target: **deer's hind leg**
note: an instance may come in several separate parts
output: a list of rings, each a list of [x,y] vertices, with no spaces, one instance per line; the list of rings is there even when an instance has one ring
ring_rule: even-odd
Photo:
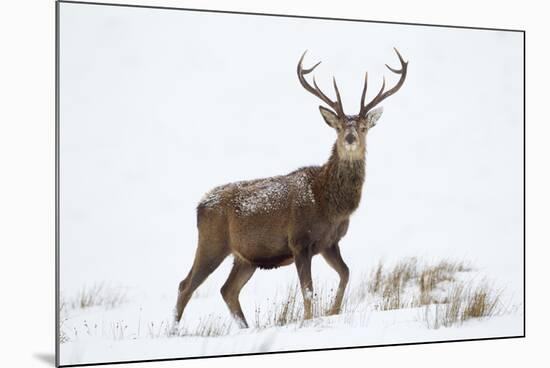
[[[182,316],[183,312],[193,293],[205,280],[221,263],[230,253],[228,247],[222,242],[209,241],[207,239],[203,240],[199,240],[199,244],[196,253],[193,265],[187,277],[179,284],[178,295],[175,312],[175,319],[178,323]]]
[[[235,257],[233,267],[225,284],[222,286],[221,291],[222,296],[228,307],[232,315],[237,321],[241,328],[248,328],[248,325],[240,305],[239,298],[240,291],[249,280],[255,271],[256,267],[241,260]]]

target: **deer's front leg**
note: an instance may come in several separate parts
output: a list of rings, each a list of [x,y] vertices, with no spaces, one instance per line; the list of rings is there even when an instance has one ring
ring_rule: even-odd
[[[341,256],[339,246],[340,245],[336,244],[331,247],[326,249],[321,253],[323,257],[326,261],[339,275],[340,281],[336,297],[333,305],[330,311],[330,314],[336,314],[340,313],[341,306],[346,287],[349,279],[349,270],[347,266]]]
[[[313,315],[312,311],[313,289],[312,285],[311,268],[311,260],[312,256],[309,247],[308,248],[297,252],[294,257],[302,292],[304,304],[304,319],[311,319]]]

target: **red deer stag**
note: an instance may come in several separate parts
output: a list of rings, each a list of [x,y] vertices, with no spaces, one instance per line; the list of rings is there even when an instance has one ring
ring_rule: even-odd
[[[313,87],[304,77],[319,66],[319,62],[307,70],[302,67],[305,51],[300,59],[297,68],[299,82],[309,92],[323,101],[330,109],[320,106],[320,112],[326,123],[336,131],[337,138],[328,161],[323,166],[312,166],[301,168],[286,175],[254,180],[231,183],[214,188],[203,197],[197,208],[198,245],[192,267],[186,278],[180,283],[175,315],[176,321],[180,321],[183,311],[195,290],[220,264],[231,253],[234,257],[234,263],[227,280],[221,289],[221,293],[232,315],[243,329],[248,326],[239,302],[239,293],[257,268],[270,269],[295,263],[303,297],[305,319],[312,319],[312,288],[311,257],[320,253],[331,267],[339,274],[340,280],[336,296],[330,312],[334,314],[339,313],[350,271],[340,255],[339,241],[347,232],[350,216],[359,205],[365,176],[366,134],[376,123],[382,113],[382,107],[374,109],[379,103],[399,90],[405,81],[408,64],[395,48],[402,69],[395,69],[386,65],[390,71],[401,76],[395,87],[385,91],[385,83],[372,101],[366,104],[367,78],[366,74],[360,102],[360,112],[356,115],[346,115],[343,110],[340,94],[334,78],[335,102],[320,90],[313,77]]]

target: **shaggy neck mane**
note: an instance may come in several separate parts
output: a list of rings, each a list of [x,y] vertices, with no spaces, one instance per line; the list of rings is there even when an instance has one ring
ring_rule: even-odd
[[[358,207],[361,197],[362,188],[365,178],[365,157],[351,160],[339,157],[338,150],[334,144],[329,160],[322,166],[317,182],[317,188],[328,216],[332,218],[343,217],[349,216]]]

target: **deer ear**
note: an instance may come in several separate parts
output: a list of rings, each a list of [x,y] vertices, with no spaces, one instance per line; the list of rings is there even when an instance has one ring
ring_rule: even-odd
[[[366,118],[367,122],[367,126],[369,129],[375,126],[378,120],[381,116],[383,112],[383,107],[378,107],[368,113]]]
[[[324,106],[319,106],[320,111],[326,123],[333,128],[337,129],[338,125],[338,117],[335,113],[330,110],[323,107]]]

